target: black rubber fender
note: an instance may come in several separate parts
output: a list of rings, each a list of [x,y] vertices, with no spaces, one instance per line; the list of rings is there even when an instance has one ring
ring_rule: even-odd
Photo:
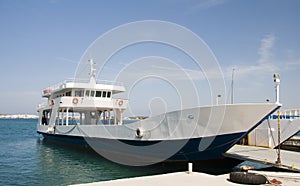
[[[258,174],[254,173],[242,172],[231,172],[229,176],[229,180],[235,183],[244,184],[257,185],[262,184],[266,184],[267,182],[267,178],[263,175]]]

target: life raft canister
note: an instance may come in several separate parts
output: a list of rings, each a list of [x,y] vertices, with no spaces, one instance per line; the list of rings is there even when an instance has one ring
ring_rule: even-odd
[[[46,94],[51,92],[52,90],[49,88],[46,89],[42,91],[44,92],[42,93]]]
[[[78,102],[78,99],[77,98],[73,98],[73,99],[72,103],[75,104],[79,103]]]

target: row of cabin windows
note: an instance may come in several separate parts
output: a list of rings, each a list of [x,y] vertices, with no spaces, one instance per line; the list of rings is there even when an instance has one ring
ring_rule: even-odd
[[[110,98],[111,96],[111,92],[109,91],[100,91],[86,90],[85,95],[87,97],[95,97],[93,96],[97,97]]]
[[[84,90],[75,90],[75,97],[84,97],[85,94],[85,97],[97,97],[110,98],[111,96],[111,92],[109,91],[100,91],[86,90],[84,95]],[[71,96],[71,91],[70,91],[68,92],[67,92],[61,95],[57,95],[56,97]]]
[[[71,96],[71,91],[58,95],[56,95],[56,98],[61,97],[67,96]]]

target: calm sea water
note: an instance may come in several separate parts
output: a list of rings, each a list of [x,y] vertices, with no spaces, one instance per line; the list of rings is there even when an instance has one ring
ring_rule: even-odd
[[[36,126],[37,120],[13,119],[0,119],[0,185],[65,185],[91,182],[141,176],[187,170],[186,164],[175,164],[165,163],[144,167],[132,167],[116,164],[107,160],[96,154],[80,151],[63,146],[44,141],[42,137],[36,133]]]
[[[0,185],[65,185],[91,182],[141,176],[158,174],[179,171],[187,171],[187,164],[171,163],[162,163],[155,165],[144,167],[132,167],[116,164],[105,159],[99,155],[88,152],[80,151],[63,146],[43,141],[42,137],[36,133],[36,126],[37,120],[11,119],[0,119]],[[232,168],[211,166],[194,165],[194,169],[198,171],[210,173],[223,173],[230,172]]]
[[[185,167],[178,166],[174,168],[162,164],[144,167],[129,167],[116,164],[109,161],[96,154],[79,151],[59,145],[43,141],[42,137],[36,133],[36,126],[37,120],[13,119],[0,119],[0,185],[63,185],[83,183],[108,180],[131,177],[150,175],[169,172],[186,169]]]

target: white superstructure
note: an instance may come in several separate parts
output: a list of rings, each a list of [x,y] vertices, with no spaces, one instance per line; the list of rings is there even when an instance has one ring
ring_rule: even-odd
[[[105,81],[95,81],[95,74],[92,59],[91,62],[91,73],[89,80],[72,79],[68,79],[45,88],[42,92],[42,97],[47,98],[47,102],[38,105],[38,110],[40,118],[39,123],[43,125],[49,125],[49,127],[53,127],[56,125],[83,124],[96,124],[100,123],[107,124],[122,124],[122,115],[128,104],[128,99],[115,98],[112,96],[125,91],[124,86],[120,83]]]

